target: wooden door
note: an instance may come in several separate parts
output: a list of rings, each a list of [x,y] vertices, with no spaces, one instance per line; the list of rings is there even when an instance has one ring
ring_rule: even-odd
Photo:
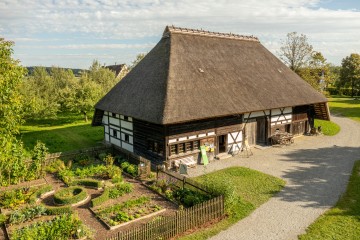
[[[258,117],[260,118],[256,118],[256,129],[257,127],[256,142],[258,144],[265,144],[266,142],[266,136],[267,136],[266,132],[267,128],[266,126],[267,122],[265,117]]]
[[[254,120],[247,122],[245,126],[245,136],[247,137],[249,145],[251,146],[256,144],[256,135],[257,123],[254,118]]]

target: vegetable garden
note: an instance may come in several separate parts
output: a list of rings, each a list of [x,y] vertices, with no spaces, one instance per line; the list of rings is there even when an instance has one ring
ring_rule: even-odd
[[[161,180],[155,181],[153,172],[147,179],[139,179],[138,172],[138,166],[126,161],[121,157],[114,157],[106,153],[95,156],[97,157],[81,154],[68,160],[56,159],[41,167],[44,173],[39,180],[28,181],[18,185],[13,185],[1,188],[0,199],[0,225],[5,224],[6,233],[11,240],[16,239],[81,239],[88,238],[105,239],[114,235],[114,231],[127,231],[152,221],[161,215],[161,217],[172,216],[179,208],[192,206],[209,199],[208,195],[190,189],[174,188]],[[29,187],[38,182],[42,182],[35,187]]]

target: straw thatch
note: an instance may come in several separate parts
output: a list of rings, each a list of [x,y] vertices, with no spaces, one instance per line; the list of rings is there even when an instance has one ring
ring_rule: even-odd
[[[209,118],[282,107],[303,105],[326,102],[327,100],[324,96],[316,91],[307,83],[285,65],[262,45],[256,37],[231,34],[225,34],[196,30],[171,27],[166,27],[163,37],[159,42],[131,72],[97,103],[96,109],[118,113],[157,124],[169,124]]]

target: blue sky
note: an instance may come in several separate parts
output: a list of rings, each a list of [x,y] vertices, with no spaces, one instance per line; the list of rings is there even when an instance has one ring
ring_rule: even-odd
[[[20,60],[22,65],[27,66],[39,65],[44,66],[54,66],[78,68],[88,68],[94,59],[108,65],[116,63],[131,63],[137,54],[148,52],[160,39],[166,25],[172,25],[184,27],[257,36],[263,45],[276,55],[281,45],[281,40],[285,39],[287,33],[295,31],[306,35],[316,51],[320,51],[332,64],[340,65],[342,59],[352,53],[360,53],[360,1],[356,0],[212,0],[179,0],[175,1],[157,0],[6,0],[0,0],[0,37],[11,40],[15,42],[14,57]]]

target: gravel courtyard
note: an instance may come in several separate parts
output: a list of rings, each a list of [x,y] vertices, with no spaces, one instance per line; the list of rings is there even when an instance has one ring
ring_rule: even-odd
[[[262,150],[252,149],[254,155],[248,158],[240,157],[235,157],[218,161],[212,162],[205,168],[201,166],[189,170],[189,176],[192,177],[231,166],[241,166],[253,169],[284,179],[286,183],[285,189],[257,209],[251,215],[210,239],[218,240],[241,239],[267,239],[283,240],[296,239],[298,235],[304,233],[306,228],[319,216],[335,204],[345,189],[355,160],[360,159],[360,124],[350,119],[332,116],[332,120],[341,126],[341,132],[334,137],[322,136],[306,136],[295,139],[295,143],[291,146],[267,148]]]

